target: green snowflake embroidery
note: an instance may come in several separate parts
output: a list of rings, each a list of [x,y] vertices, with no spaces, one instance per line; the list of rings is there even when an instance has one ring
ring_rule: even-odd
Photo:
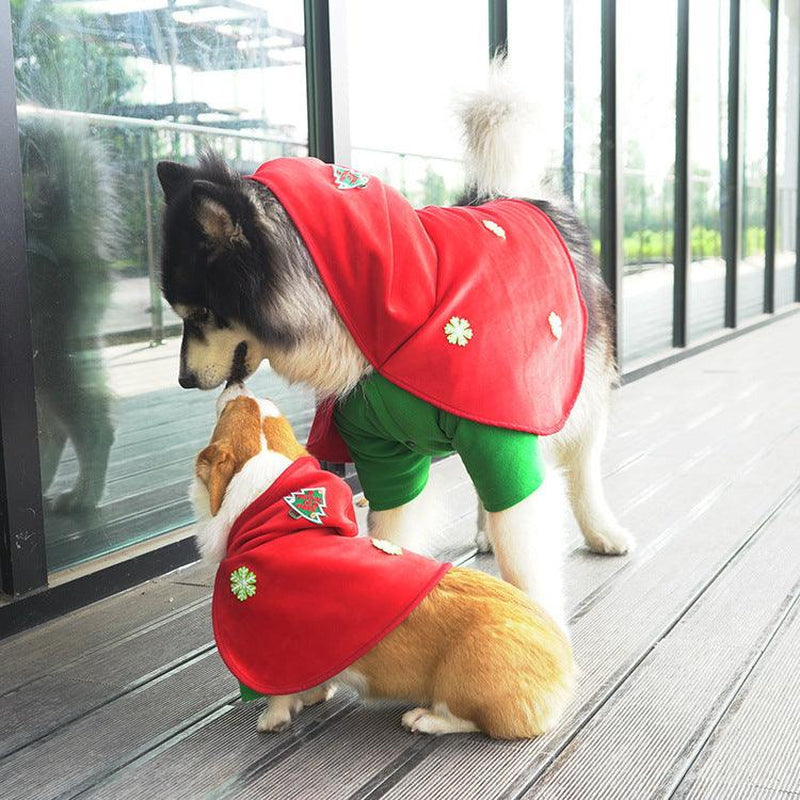
[[[254,572],[253,572],[245,566],[242,566],[231,573],[230,578],[231,591],[236,596],[239,601],[244,601],[256,594],[256,582],[257,578]]]
[[[453,316],[444,327],[444,332],[450,344],[465,347],[473,335],[473,331],[468,320],[464,318]]]
[[[369,175],[349,168],[336,165],[332,165],[333,176],[336,187],[343,190],[357,188],[363,188],[369,183]]]

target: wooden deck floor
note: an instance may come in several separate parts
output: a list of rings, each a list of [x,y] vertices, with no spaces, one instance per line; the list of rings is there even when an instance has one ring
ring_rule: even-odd
[[[616,393],[605,471],[611,502],[640,541],[635,555],[621,560],[592,556],[580,546],[573,526],[565,568],[573,640],[581,672],[576,697],[560,727],[547,736],[528,742],[496,743],[477,735],[432,738],[410,736],[398,724],[402,706],[364,706],[347,693],[303,713],[287,733],[264,736],[254,731],[259,704],[239,704],[233,683],[213,647],[209,614],[209,574],[195,565],[0,643],[0,798],[12,800],[47,798],[320,798],[570,798],[787,798],[800,794],[800,431],[800,314],[634,382]],[[447,466],[451,502],[460,506],[470,497],[459,469]],[[462,541],[472,517],[460,521]],[[492,562],[481,558],[475,566],[492,569]]]

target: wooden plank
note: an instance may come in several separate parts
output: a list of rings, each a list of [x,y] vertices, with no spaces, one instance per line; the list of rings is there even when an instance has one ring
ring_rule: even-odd
[[[95,650],[50,673],[0,697],[0,758],[87,714],[119,696],[155,679],[190,658],[214,648],[209,601],[190,608],[187,613],[168,617],[159,624],[124,638],[104,648]]]
[[[274,770],[303,749],[308,743],[319,737],[326,737],[332,725],[354,713],[357,708],[354,694],[343,691],[329,701],[305,710],[287,731],[276,734],[261,734],[256,731],[256,720],[264,706],[261,702],[237,704],[221,716],[210,716],[204,722],[144,756],[125,769],[96,784],[80,796],[82,800],[139,800],[143,797],[168,797],[172,800],[197,800],[227,782],[233,787],[239,780],[247,785],[249,775],[259,764]],[[170,787],[166,796],[164,786]],[[318,770],[310,770],[318,776]]]
[[[688,520],[642,561],[638,555],[622,580],[615,581],[572,621],[572,636],[581,673],[577,695],[564,722],[555,732],[532,742],[510,743],[488,742],[480,737],[447,738],[435,741],[428,756],[398,781],[395,776],[368,796],[393,798],[436,798],[449,796],[454,763],[462,765],[459,793],[460,798],[490,798],[503,796],[507,787],[515,782],[533,780],[607,700],[641,660],[705,590],[708,583],[738,549],[750,539],[763,523],[765,498],[755,493],[744,479],[730,486],[713,504]],[[798,462],[797,455],[789,468],[776,478],[771,505],[776,505],[796,481]],[[567,583],[572,580],[568,564]],[[707,536],[708,529],[715,531],[715,536]]]
[[[0,761],[0,798],[7,800],[26,798],[46,800],[74,795],[178,733],[195,722],[224,707],[236,697],[231,691],[233,681],[215,652],[198,658],[125,695]]]
[[[712,798],[716,800],[764,800],[800,796],[800,684],[798,680],[798,665],[800,661],[800,603],[796,600],[784,624],[760,661],[733,700],[712,736],[672,796],[681,800]]]
[[[199,602],[203,602],[208,592],[204,587],[195,586],[188,582],[177,585],[164,577],[131,589],[39,626],[0,641],[0,693],[4,694],[83,657],[93,654],[124,638],[160,625],[165,619],[182,614]],[[189,567],[183,576],[191,576],[192,571]]]
[[[796,494],[791,502],[779,511],[680,620],[573,740],[543,776],[519,796],[513,789],[507,795],[529,798],[573,798],[579,788],[582,796],[610,798],[669,798],[696,750],[701,747],[782,622],[800,590],[800,577],[796,566],[800,561],[800,495]],[[710,785],[704,797],[719,797]],[[774,742],[771,732],[764,737]]]

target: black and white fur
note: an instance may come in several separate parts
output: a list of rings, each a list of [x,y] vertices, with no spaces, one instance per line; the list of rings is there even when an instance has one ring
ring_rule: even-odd
[[[372,370],[338,316],[304,244],[282,206],[268,189],[231,171],[218,157],[207,153],[196,168],[163,161],[157,168],[166,199],[162,271],[164,296],[185,322],[179,384],[209,390],[232,378],[243,379],[256,370],[264,358],[286,380],[311,386],[320,397],[346,394]],[[555,202],[531,200],[553,220],[572,254],[589,314],[585,376],[578,400],[563,430],[544,439],[546,457],[558,470],[549,470],[544,484],[529,497],[506,511],[479,513],[479,543],[494,550],[502,576],[526,592],[565,625],[561,576],[562,548],[559,471],[563,473],[570,503],[589,548],[597,553],[622,554],[632,548],[632,537],[617,521],[606,500],[601,481],[600,455],[606,432],[610,394],[618,376],[613,354],[612,300],[600,276],[588,232],[569,207]],[[501,72],[488,90],[475,94],[461,106],[461,115],[466,129],[468,188],[462,204],[477,204],[500,196],[517,180],[515,142],[525,141],[517,132],[523,120],[513,94],[503,87]],[[369,513],[370,533],[411,548],[423,549],[417,536],[427,529],[428,491],[400,508]]]

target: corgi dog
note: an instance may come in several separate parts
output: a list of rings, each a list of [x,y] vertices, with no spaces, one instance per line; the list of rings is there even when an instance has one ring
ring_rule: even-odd
[[[209,444],[197,455],[192,497],[198,519],[196,535],[204,560],[218,566],[213,599],[214,631],[222,658],[242,686],[269,698],[257,724],[260,731],[282,731],[303,707],[330,698],[338,685],[353,687],[361,696],[410,702],[416,706],[402,715],[402,724],[412,732],[438,734],[480,731],[499,740],[533,737],[552,729],[572,696],[575,667],[570,643],[559,625],[517,587],[475,570],[443,564],[382,540],[358,536],[350,488],[310,457],[272,401],[257,398],[240,382],[225,388],[217,403],[218,419]]]

